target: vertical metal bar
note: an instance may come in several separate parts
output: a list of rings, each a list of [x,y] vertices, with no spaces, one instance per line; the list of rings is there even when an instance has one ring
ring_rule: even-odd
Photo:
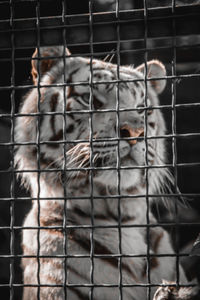
[[[172,79],[172,83],[171,87],[172,91],[172,136],[173,134],[172,141],[172,161],[174,172],[174,177],[175,193],[178,194],[180,193],[178,187],[178,183],[177,162],[177,153],[176,134],[177,130],[176,129],[176,77],[175,79]],[[178,201],[177,197],[175,197],[175,203],[174,201],[175,209],[175,237],[176,241],[175,241],[176,263],[176,280],[177,288],[179,285],[179,228],[178,205],[177,201]],[[173,29],[173,51],[172,70],[172,76],[176,76],[176,22],[174,18],[173,19],[172,23]],[[172,0],[172,14],[176,15],[175,14],[175,11],[176,1]]]
[[[10,204],[10,257],[10,279],[9,283],[10,291],[10,300],[14,299],[14,289],[13,285],[14,281],[14,257],[13,259],[14,251],[14,228],[13,230],[14,222],[14,200],[15,194],[14,190],[15,186],[14,160],[14,136],[15,116],[14,118],[15,110],[15,89],[13,88],[15,85],[15,49],[14,32],[12,32],[11,33],[11,45],[12,49],[11,56],[12,69],[11,74],[11,88],[12,86],[11,95],[11,144],[12,142],[11,151],[11,161],[10,165],[11,169],[11,176],[10,197],[11,197]],[[11,31],[12,31],[13,27],[14,11],[13,5],[13,1],[11,0],[10,1],[10,25]]]
[[[66,168],[67,162],[66,149],[67,137],[66,130],[67,126],[66,121],[66,84],[65,86],[66,80],[66,76],[65,72],[66,68],[66,30],[65,26],[66,24],[65,20],[66,10],[66,1],[62,0],[62,22],[64,26],[63,29],[63,78],[64,82],[63,91],[63,100],[64,98],[63,107],[63,136],[64,140],[63,147],[64,165],[63,169],[64,181],[63,179],[64,184],[63,187],[64,197],[64,201],[63,222],[63,231],[64,235],[63,244],[63,250],[65,258],[64,259],[64,283],[63,281],[64,287],[64,299],[67,299],[67,285],[66,287],[67,279],[67,246],[68,244],[67,235],[67,188],[66,183],[67,185],[66,174]]]
[[[38,227],[37,234],[37,267],[38,265],[37,272],[37,281],[38,285],[37,292],[37,299],[40,300],[40,174],[41,169],[40,166],[40,126],[41,122],[40,115],[38,115],[37,117],[36,132],[37,136],[36,137],[37,157],[37,185],[38,185],[37,200],[38,211],[37,218]],[[40,81],[41,77],[40,70],[40,22],[40,0],[37,0],[36,5],[36,19],[37,39],[37,54],[38,52],[37,69],[38,76],[37,87],[38,98],[37,107],[38,113],[40,114],[40,101],[41,97],[40,86]]]
[[[148,165],[149,167],[148,160],[148,139],[147,141],[148,133],[148,122],[147,124],[148,118],[148,110],[146,109],[144,113],[144,131],[145,153],[145,173],[146,195],[145,194],[146,201],[146,222],[147,226],[146,230],[147,242],[147,282],[148,286],[147,291],[147,299],[150,300],[151,298],[151,287],[150,268],[150,237],[149,226],[150,222],[149,215],[150,210],[149,197],[149,183],[148,172],[149,170]],[[148,30],[148,15],[147,0],[144,0],[144,25],[145,29],[144,36],[145,51],[144,56],[144,63],[145,67],[144,72],[144,82],[145,86],[144,103],[145,107],[147,107],[148,90],[148,84],[147,80],[148,72],[147,64],[148,58],[147,46]]]
[[[116,126],[117,132],[116,132],[118,140],[117,145],[117,166],[116,164],[117,170],[117,192],[118,196],[122,195],[121,194],[121,176],[120,169],[121,165],[120,158],[120,139],[119,141],[120,135],[120,114],[119,110],[120,106],[120,96],[119,92],[120,78],[120,32],[119,11],[119,0],[116,0],[116,17],[117,21],[118,21],[116,26],[117,36],[117,52],[116,50],[117,56],[117,79],[118,81],[116,87]],[[120,203],[121,198],[119,197],[118,200],[118,229],[119,245],[118,243],[119,253],[118,263],[119,271],[119,300],[123,300],[122,276],[122,256],[121,258],[122,251],[122,243],[121,222],[121,201]]]
[[[94,288],[94,235],[94,213],[93,192],[93,141],[93,109],[93,60],[94,56],[93,43],[93,0],[89,0],[89,30],[90,36],[89,40],[90,48],[90,71],[89,86],[90,92],[89,107],[90,113],[89,120],[90,134],[89,132],[90,152],[90,165],[91,169],[90,174],[90,188],[91,214],[91,227],[92,225],[90,236],[90,242],[91,246],[90,253],[91,264],[90,277],[91,288],[90,293],[90,300],[93,300]]]

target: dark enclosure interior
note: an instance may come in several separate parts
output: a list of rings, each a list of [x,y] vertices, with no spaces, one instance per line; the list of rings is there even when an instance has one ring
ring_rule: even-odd
[[[22,287],[22,272],[20,266],[22,251],[20,245],[23,220],[30,208],[31,202],[29,193],[20,185],[20,181],[16,177],[13,164],[14,146],[13,128],[22,98],[29,91],[32,84],[30,73],[30,64],[32,55],[37,45],[40,36],[40,46],[55,45],[62,45],[64,27],[66,43],[73,55],[91,57],[91,30],[89,20],[92,11],[92,24],[93,54],[95,58],[104,59],[108,54],[113,55],[112,62],[117,63],[117,50],[120,46],[120,65],[139,65],[147,59],[158,59],[164,63],[167,69],[167,87],[160,98],[162,109],[167,125],[168,164],[178,184],[170,187],[173,192],[169,192],[169,208],[162,201],[152,207],[155,215],[170,233],[173,242],[180,253],[184,253],[181,258],[190,277],[199,277],[199,257],[188,258],[188,254],[191,250],[192,246],[200,231],[200,82],[200,6],[198,1],[175,1],[171,0],[159,1],[141,0],[101,1],[71,0],[65,2],[65,9],[62,0],[55,1],[47,0],[42,1],[30,0],[0,1],[0,135],[0,276],[0,299],[21,299]],[[178,214],[175,209],[174,202],[178,203]],[[40,26],[38,30],[38,17]],[[172,225],[168,226],[171,221]]]

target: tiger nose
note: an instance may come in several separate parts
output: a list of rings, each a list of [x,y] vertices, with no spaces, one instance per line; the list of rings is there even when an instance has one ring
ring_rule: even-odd
[[[133,138],[142,137],[144,136],[144,128],[138,128],[134,129],[132,128],[128,125],[123,125],[120,129],[120,137],[124,138],[131,137]],[[141,140],[134,139],[132,140],[128,140],[129,144],[134,145],[139,141]]]

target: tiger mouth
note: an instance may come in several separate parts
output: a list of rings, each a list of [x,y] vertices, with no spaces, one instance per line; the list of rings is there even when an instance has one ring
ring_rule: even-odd
[[[113,171],[113,168],[116,168],[118,164],[118,160],[119,162],[119,166],[123,166],[124,167],[128,166],[131,167],[138,166],[138,162],[130,156],[130,153],[123,157],[118,159],[116,155],[113,155],[113,152],[105,154],[107,155],[102,155],[98,153],[94,154],[94,158],[96,154],[96,159],[93,159],[91,164],[89,157],[88,159],[84,166],[80,167],[80,171],[78,167],[76,171],[70,171],[74,174],[71,177],[72,181],[76,181],[78,179],[84,178],[88,178],[91,169],[93,175],[91,176],[98,176],[100,170],[100,173],[106,167],[107,170],[109,170],[109,166]],[[66,182],[68,175],[66,175],[64,171],[61,174],[60,178],[62,183],[66,183]],[[154,163],[154,159],[152,160],[148,160],[148,165],[153,165]],[[145,166],[145,161],[144,164],[139,165],[141,166]]]
[[[137,160],[133,159],[130,155],[130,153],[123,157],[119,157],[117,160],[117,156],[115,156],[111,154],[109,154],[105,156],[99,156],[93,164],[94,169],[95,168],[110,167],[117,166],[117,161],[119,161],[119,164],[122,166],[128,166],[132,165],[132,162],[134,165],[138,165],[138,164]],[[150,158],[152,159],[148,159],[148,163],[149,165],[153,165],[154,163],[154,158]],[[141,165],[146,165],[145,160],[144,158],[144,164]]]
[[[105,167],[116,167],[117,165],[126,166],[131,166],[138,165],[139,163],[136,158],[131,155],[130,151],[123,147],[119,150],[117,150],[116,144],[108,145],[104,143],[101,147],[97,147],[97,145],[94,145],[93,151],[91,151],[89,143],[85,144],[81,144],[74,147],[67,152],[71,154],[71,158],[69,161],[68,167],[75,167],[80,172],[84,171],[84,174],[87,168],[91,168],[95,170],[101,169]],[[151,166],[154,160],[154,156],[151,151],[148,151],[149,158],[148,162]],[[145,165],[145,160],[139,162],[143,165]]]

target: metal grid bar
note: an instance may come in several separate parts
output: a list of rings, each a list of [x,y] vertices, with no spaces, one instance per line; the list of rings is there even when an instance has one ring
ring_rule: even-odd
[[[69,284],[69,282],[66,286],[69,288],[76,287],[90,287],[88,288],[103,287],[110,288],[114,287],[118,288],[120,286],[117,284]],[[63,285],[59,284],[39,284],[41,285],[35,284],[13,284],[13,287],[34,287],[38,288],[45,287],[63,287]],[[144,284],[122,284],[123,287],[159,287],[164,285],[162,284],[150,284],[152,285]],[[196,286],[195,284],[180,284],[180,287],[191,287]],[[2,286],[6,287],[10,285],[8,284],[0,284],[0,288]],[[177,286],[174,284],[170,284],[166,286],[172,287]]]
[[[101,170],[117,170],[117,167],[93,167],[95,168],[87,167],[83,168],[83,167],[81,168],[67,168],[66,171],[82,171]],[[27,170],[25,169],[24,171],[18,170],[14,170],[13,173],[16,174],[24,172],[22,173],[39,173],[37,172],[43,173],[41,172],[46,173],[58,171],[62,171],[63,170],[62,168],[54,169],[53,168],[51,169],[45,170],[45,169],[38,171],[38,169],[32,170]],[[145,166],[137,166],[133,169],[152,169],[166,168],[173,167],[173,164],[167,164],[163,165]],[[185,164],[185,163],[175,165],[178,167],[197,166],[199,166],[200,164],[200,163],[193,162],[195,163],[189,163]],[[121,169],[122,170],[128,170],[133,168],[130,167],[122,166]],[[12,173],[11,170],[6,170],[1,172],[0,173]],[[180,195],[179,193],[176,195]],[[167,195],[169,194],[164,194]],[[160,195],[162,195],[161,193]]]
[[[145,152],[145,166],[147,166],[148,167],[144,169],[145,173],[146,195],[145,194],[146,202],[146,222],[147,226],[146,231],[146,237],[148,242],[150,239],[150,234],[149,227],[150,219],[149,215],[150,211],[149,194],[149,175],[148,171],[149,171],[148,165],[149,167],[148,150],[148,142],[147,138],[148,134],[148,128],[147,124],[148,118],[148,110],[145,110],[144,115],[144,130]],[[147,299],[150,300],[151,298],[151,277],[150,270],[151,272],[150,259],[150,243],[147,242],[147,250],[146,248],[147,253],[146,257],[147,263],[147,282],[149,286],[148,285],[147,292]],[[148,62],[148,53],[149,52],[145,51],[144,56],[144,66],[145,64],[144,73],[144,81],[145,85],[144,100],[144,106],[147,107],[148,89],[147,83],[148,71],[147,60]],[[148,35],[148,13],[147,4],[146,0],[143,0],[144,6],[144,29],[145,27],[144,37],[145,49],[147,45]]]
[[[167,80],[165,79],[171,80],[175,79],[177,80],[181,79],[197,77],[197,79],[200,75],[199,73],[196,73],[188,75],[166,76],[157,78],[158,77],[148,78],[147,81],[160,80]],[[102,80],[101,82],[95,81],[92,83],[95,85],[101,85],[107,83],[116,83],[116,84],[121,82],[142,82],[145,80],[143,79],[131,79],[127,80],[122,80],[120,81],[116,80],[104,81]],[[19,89],[23,89],[36,88],[35,86],[29,85],[23,85],[19,86],[2,86],[0,87],[0,91],[2,90]],[[68,83],[65,85],[69,86],[78,86],[83,85],[88,86],[88,82],[82,81],[84,82]],[[60,87],[64,86],[64,84],[61,83],[57,84],[48,84],[50,85],[43,84],[39,87]]]
[[[32,113],[28,114],[20,113],[13,113],[14,117],[23,117],[25,116],[36,117],[40,115],[49,116],[53,115],[57,116],[63,114],[60,112],[54,112],[56,113],[50,112],[45,112],[41,114],[39,113]],[[175,104],[174,107],[177,108],[198,108],[200,105],[200,103],[186,103],[184,104]],[[172,109],[172,105],[163,105],[161,106],[155,106],[151,107],[152,110],[157,109]],[[124,109],[119,109],[119,112],[132,111],[141,111],[141,109],[139,108],[122,108]],[[163,138],[172,137],[175,135],[171,134],[167,134],[165,135],[161,135],[153,137],[154,136],[147,136],[147,138]],[[99,111],[98,112],[98,113],[115,112],[117,111],[114,109],[103,109]],[[9,119],[12,115],[8,113],[4,114],[0,114],[0,118],[4,118]],[[190,133],[188,134],[177,134],[178,137],[186,136],[195,134],[197,135],[200,133]],[[70,111],[66,112],[66,115],[75,114],[80,114],[76,111],[71,110],[73,111]],[[81,114],[87,114],[91,111],[89,110],[83,110],[82,109]],[[144,106],[142,110],[148,110],[149,108]],[[8,143],[0,143],[0,145],[8,145]],[[49,141],[43,142],[43,141],[40,143],[46,143]],[[86,141],[84,140],[78,140],[79,142],[82,141]],[[120,140],[120,138],[116,138],[116,140]],[[139,137],[135,139],[142,139]],[[127,140],[128,140],[132,138],[127,138]],[[69,139],[69,143],[72,142]],[[25,145],[29,142],[25,143],[23,144]],[[100,139],[98,140],[96,141],[100,141]]]
[[[120,115],[119,111],[120,103],[120,95],[119,91],[120,77],[120,67],[121,63],[120,56],[120,23],[118,22],[116,26],[117,42],[117,48],[116,52],[117,56],[117,78],[118,82],[116,86],[116,134],[117,138],[121,137],[120,136]],[[117,192],[118,196],[122,195],[121,194],[121,176],[120,171],[121,173],[120,167],[121,169],[120,145],[120,141],[118,140],[117,143],[117,160],[116,164],[117,170]],[[121,220],[121,198],[119,196],[118,200],[118,235],[119,242],[118,246],[119,254],[121,255],[122,253],[122,241]],[[123,300],[123,283],[122,278],[123,280],[122,273],[122,260],[121,256],[120,256],[118,260],[119,276],[119,300]],[[119,0],[116,0],[115,6],[116,12],[116,18],[119,22]]]
[[[14,223],[14,201],[15,195],[14,191],[15,185],[15,178],[13,170],[14,170],[14,142],[15,144],[14,137],[14,131],[15,121],[14,117],[15,109],[15,90],[11,90],[11,140],[13,144],[13,145],[11,149],[11,158],[12,156],[11,165],[11,177],[12,177],[10,189],[10,194],[11,198],[13,198],[10,202],[10,255],[14,255],[14,229],[13,231]],[[12,63],[11,85],[14,86],[15,84],[15,45],[14,32],[11,36],[12,54],[12,59],[11,57]],[[10,300],[14,300],[14,290],[13,286],[14,280],[14,259],[11,258],[10,263],[10,281],[9,285],[10,289]],[[13,6],[13,2],[14,1],[10,0],[10,24],[11,30],[13,27],[13,21],[14,15]]]
[[[40,195],[41,191],[40,180],[41,176],[40,171],[41,167],[40,166],[40,158],[41,154],[40,149],[40,143],[41,137],[40,139],[41,131],[41,116],[39,115],[38,114],[36,127],[37,135],[36,139],[37,159],[37,166],[38,170],[37,177],[37,189],[38,187],[37,196],[37,221],[38,225],[37,236],[37,282],[38,286],[37,291],[37,299],[40,300],[40,287],[41,283],[40,278],[40,267],[41,269],[40,260],[40,225],[41,227],[40,220]],[[36,18],[37,38],[37,51],[39,59],[41,57],[40,52],[40,42],[41,38],[40,33],[40,0],[37,0],[36,5]],[[38,96],[37,105],[37,110],[40,114],[40,106],[41,98],[40,83],[41,79],[40,66],[40,62],[39,60],[35,63],[37,63],[37,71],[38,75],[37,82],[37,92]]]
[[[148,25],[149,31],[148,37],[154,39],[173,36],[172,24],[172,20],[176,20],[177,36],[181,36],[199,33],[199,16],[200,10],[199,5],[191,5],[193,6],[175,7],[175,13],[172,13],[171,8],[172,7],[156,9],[148,9],[148,15],[149,23]],[[62,30],[63,26],[66,28],[66,40],[69,47],[77,45],[89,45],[89,39],[88,22],[89,14],[83,15],[74,15],[70,16],[66,15],[66,26],[62,22],[62,17],[55,16],[54,18],[41,18],[41,22],[40,26],[41,30],[41,46],[46,45],[57,45],[62,44]],[[121,35],[120,43],[124,41],[143,41],[144,31],[144,9],[139,10],[135,10],[119,12],[119,19]],[[118,22],[115,13],[102,13],[94,14],[93,19],[95,38],[92,45],[103,43],[117,43],[117,37],[115,33],[115,26]],[[35,18],[31,18],[27,20],[14,20],[13,25],[16,38],[16,49],[19,48],[36,47],[37,41]],[[0,35],[2,42],[0,46],[0,49],[11,49],[11,46],[9,38],[10,31],[9,26],[9,21],[3,20],[0,23]],[[135,30],[131,32],[127,29],[130,25],[134,25]],[[107,40],[105,40],[103,32],[107,32]]]
[[[147,45],[147,46],[146,50],[143,45],[137,46],[133,49],[120,49],[120,53],[123,54],[134,54],[141,53],[147,51],[151,52],[152,51],[156,51],[156,53],[160,52],[159,53],[162,58],[162,54],[163,50],[168,51],[166,56],[170,56],[171,49],[175,47],[176,49],[180,51],[181,51],[183,47],[184,49],[187,54],[187,56],[182,54],[181,62],[186,62],[184,63],[193,62],[198,62],[200,57],[199,53],[199,49],[200,45],[199,43],[188,45],[183,39],[182,41],[178,40],[177,40],[175,46],[171,45],[165,45],[153,47],[154,46]],[[96,52],[95,50],[95,57],[98,57],[103,58],[107,55],[116,53],[114,52],[116,51],[100,51]],[[74,54],[73,52],[70,57],[78,57],[83,56],[81,57],[86,57],[90,56],[90,52],[88,52],[80,53],[82,52]],[[30,61],[30,57],[22,56],[24,57],[17,57],[16,56],[15,61]],[[185,50],[190,51],[192,48],[194,55],[194,56],[189,59],[188,56],[189,54]],[[6,58],[2,57],[4,58],[0,58],[0,62],[9,62],[11,58]],[[161,41],[161,43],[165,41],[164,37]],[[55,58],[54,56],[50,56],[49,58]],[[126,41],[129,42],[131,41]],[[41,60],[43,59],[42,57]],[[150,80],[152,79],[147,79]]]
[[[176,110],[175,106],[176,102],[176,81],[172,80],[171,86],[172,92],[172,133],[174,136],[172,139],[172,155],[174,174],[175,192],[177,193],[179,192],[178,187],[178,182],[177,163],[177,155],[176,134],[177,133],[176,126],[176,122],[177,124],[176,117]],[[177,197],[175,197],[175,203],[174,201],[175,211],[175,217],[176,225],[175,229],[176,235],[175,249],[176,253],[176,284],[178,288],[179,286],[180,281],[179,266],[179,247],[178,242],[179,242],[178,238],[179,224],[178,209],[178,205],[177,201],[178,201]],[[176,25],[174,21],[173,22],[173,50],[172,71],[172,75],[176,76],[176,47],[175,49],[176,41]],[[172,15],[173,13],[174,15],[175,11],[176,0],[172,0]]]
[[[128,228],[137,228],[142,227],[140,228],[147,227],[153,228],[156,227],[175,227],[176,223],[175,222],[167,223],[161,222],[160,224],[159,222],[155,224],[148,224],[150,225],[143,224],[137,225],[139,224],[122,224],[121,227]],[[13,230],[25,230],[29,229],[38,230],[38,228],[39,227],[21,226],[13,226]],[[93,227],[90,225],[68,225],[67,228],[80,228],[89,229]],[[114,224],[109,224],[111,225],[94,225],[93,228],[118,228],[118,226]],[[181,222],[179,226],[199,226],[200,224],[199,222],[191,222],[185,223],[187,222]],[[40,226],[39,228],[42,229],[63,229],[59,226]],[[5,229],[9,230],[11,228],[8,226],[2,226],[4,227],[0,227],[0,231],[1,229]],[[132,257],[141,257],[140,255],[130,255]],[[2,257],[6,257],[6,255],[0,255]],[[181,252],[180,256],[183,255]],[[11,257],[14,256],[16,255],[11,255]],[[125,257],[128,256],[128,255],[125,255]],[[150,254],[153,255],[155,254]],[[141,256],[143,257],[144,255]]]
[[[94,258],[134,258],[146,258],[146,254],[140,255],[134,255],[132,254],[128,255],[122,254],[124,255],[113,254],[115,255],[103,255],[94,254]],[[89,258],[92,256],[88,255],[81,255],[76,254],[78,255],[66,255],[68,256],[62,255],[40,255],[39,258]],[[3,258],[37,258],[37,256],[31,255],[17,255],[17,254],[12,256],[8,255],[1,255],[0,257]],[[162,253],[164,254],[150,254],[150,257],[174,257],[174,254]],[[189,255],[186,253],[182,253],[178,256],[182,257],[186,257]]]
[[[94,191],[93,174],[94,166],[93,161],[94,157],[93,144],[93,135],[94,137],[93,128],[93,110],[94,112],[93,103],[94,94],[93,87],[93,61],[94,57],[93,40],[93,32],[94,28],[93,19],[93,4],[94,4],[93,0],[89,0],[89,43],[91,56],[90,54],[90,68],[89,89],[89,94],[90,92],[89,101],[89,111],[90,109],[89,118],[89,133],[90,155],[90,165],[91,169],[89,174],[90,188],[90,195],[91,217],[91,221],[90,242],[90,258],[91,262],[90,273],[90,281],[91,287],[89,297],[90,300],[93,300],[94,290],[94,206],[93,197]]]
[[[124,194],[119,196],[111,195],[110,198],[112,199],[119,198],[144,198],[145,196],[145,194]],[[10,200],[26,201],[28,200],[33,201],[37,200],[37,198],[31,197],[19,197],[11,198],[13,197],[9,197],[5,198],[0,198],[1,201],[12,201]],[[173,197],[177,197],[181,194],[167,193],[161,194],[163,193],[159,194],[149,194],[149,197],[155,198],[160,197],[166,197],[168,198]],[[182,196],[185,197],[199,197],[200,195],[199,193],[181,193]],[[58,197],[53,197],[55,198],[49,197],[42,197],[39,199],[44,200],[49,200],[53,199],[57,200],[61,200],[64,198]],[[71,199],[91,199],[86,196],[81,197],[81,198],[77,196],[73,196],[69,198]],[[184,222],[178,225],[181,226],[181,224],[192,224],[196,225],[200,224],[199,222],[188,222]],[[99,196],[93,196],[93,199],[100,199],[101,197]],[[158,223],[159,225],[163,224],[163,226],[167,226],[168,223]],[[7,228],[7,229],[10,227],[0,227],[0,229]],[[22,227],[13,227],[14,229],[17,228],[24,228]],[[101,196],[103,197],[101,198],[106,198],[106,196]],[[53,171],[55,170],[51,170],[51,172]],[[74,170],[77,171],[77,169]]]
[[[68,254],[68,246],[67,225],[67,189],[65,186],[65,182],[67,182],[66,177],[66,168],[67,162],[66,147],[66,143],[63,143],[63,154],[64,158],[63,177],[63,188],[64,200],[63,221],[63,228],[64,236],[63,243],[64,261],[64,265],[63,263],[64,269],[64,278],[63,282],[64,294],[64,299],[67,299],[67,293],[68,295],[67,286],[67,270],[68,266],[67,262]],[[66,42],[65,38],[66,34],[65,25],[66,25],[65,20],[66,22],[65,17],[67,9],[66,1],[62,0],[62,19],[64,27],[63,28],[63,59],[64,71],[66,68]],[[66,114],[65,116],[66,106],[66,85],[64,85],[63,88],[63,100],[64,98],[63,105],[63,136],[65,141],[67,140],[66,129],[67,129]],[[64,83],[67,81],[65,71],[63,75]]]

